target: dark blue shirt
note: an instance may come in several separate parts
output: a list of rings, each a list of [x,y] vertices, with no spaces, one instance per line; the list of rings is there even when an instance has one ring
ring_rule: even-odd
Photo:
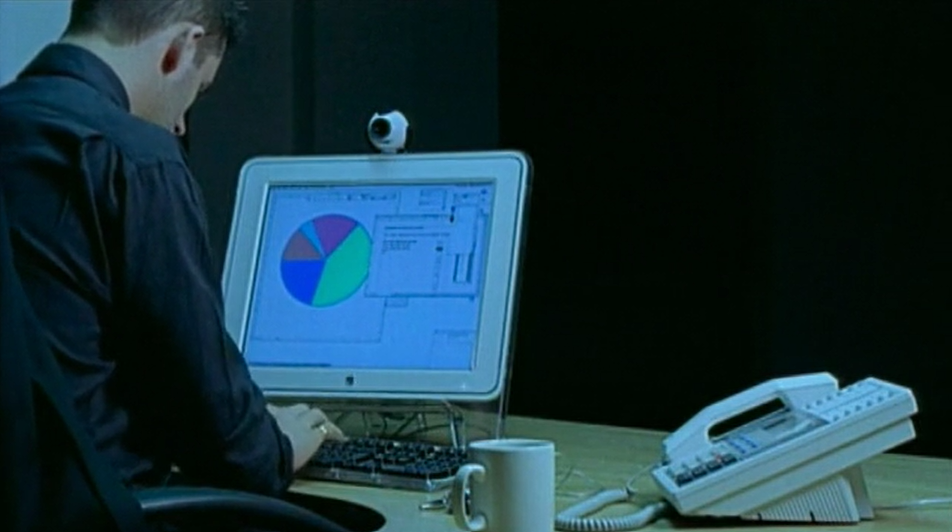
[[[49,341],[72,387],[75,407],[98,448],[109,458],[130,485],[158,485],[166,481],[173,463],[194,483],[274,494],[285,490],[293,477],[291,445],[266,410],[263,396],[251,379],[244,360],[224,328],[222,294],[210,254],[203,201],[176,139],[170,132],[133,116],[125,89],[116,74],[95,55],[79,47],[57,43],[46,48],[15,81],[0,90],[0,178],[9,211],[17,269]]]

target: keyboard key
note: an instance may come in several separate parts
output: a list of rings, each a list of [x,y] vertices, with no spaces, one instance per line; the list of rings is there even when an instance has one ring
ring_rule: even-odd
[[[309,464],[305,474],[311,477],[338,481],[340,474],[333,471],[347,471],[346,482],[358,484],[387,485],[415,489],[433,490],[433,482],[444,481],[452,477],[463,463],[467,462],[466,449],[435,445],[430,443],[390,440],[375,438],[356,438],[343,442],[326,442]]]

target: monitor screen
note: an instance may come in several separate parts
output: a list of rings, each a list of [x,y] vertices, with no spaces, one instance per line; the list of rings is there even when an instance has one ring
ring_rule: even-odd
[[[244,344],[245,355],[250,365],[413,370],[472,370],[484,279],[488,233],[487,226],[492,214],[494,183],[484,180],[467,183],[429,184],[306,186],[274,186],[268,190]]]
[[[475,152],[470,153],[282,157],[258,157],[246,163],[240,176],[223,279],[226,328],[246,358],[251,374],[266,396],[287,398],[422,399],[485,401],[498,397],[505,384],[511,347],[525,207],[529,191],[529,161],[519,152]]]

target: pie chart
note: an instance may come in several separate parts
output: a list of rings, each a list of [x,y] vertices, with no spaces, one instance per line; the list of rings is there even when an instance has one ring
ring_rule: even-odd
[[[289,295],[301,303],[313,307],[329,307],[346,300],[358,291],[368,277],[372,245],[370,235],[360,223],[347,216],[332,214],[318,217],[303,224],[292,234],[284,248],[281,263],[282,281]]]

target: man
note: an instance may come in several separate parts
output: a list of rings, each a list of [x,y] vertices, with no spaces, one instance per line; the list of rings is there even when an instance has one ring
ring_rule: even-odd
[[[344,437],[320,410],[301,406],[268,408],[234,343],[224,329],[220,285],[213,272],[202,199],[173,134],[185,134],[184,115],[197,96],[211,85],[225,52],[239,34],[243,9],[239,0],[74,0],[69,25],[61,40],[43,50],[12,84],[0,89],[0,178],[10,215],[18,272],[72,389],[76,408],[94,441],[131,486],[150,486],[166,484],[174,464],[189,482],[276,495],[286,490],[294,474],[327,438]]]

